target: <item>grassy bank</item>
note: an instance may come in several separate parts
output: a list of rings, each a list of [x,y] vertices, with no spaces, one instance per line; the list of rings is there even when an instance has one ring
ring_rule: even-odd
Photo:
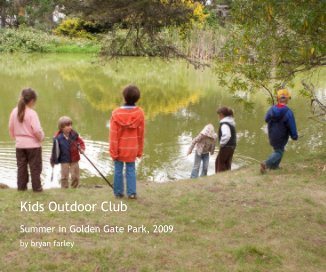
[[[11,189],[1,190],[0,241],[0,271],[241,271],[326,271],[326,174],[325,167],[326,155],[310,156],[304,161],[283,164],[283,169],[260,175],[257,166],[196,180],[186,180],[164,184],[138,183],[139,198],[137,201],[123,200],[129,208],[126,212],[104,212],[98,209],[94,212],[48,212],[24,212],[20,212],[20,201],[26,201],[44,203],[46,207],[50,201],[59,202],[100,203],[107,201],[120,202],[114,199],[109,187],[94,188],[94,182],[104,186],[102,180],[83,180],[83,187],[77,190],[48,190],[41,194],[34,194],[29,191],[21,193]],[[129,225],[138,226],[145,225],[150,233],[97,233],[89,234],[61,233],[18,233],[22,224],[29,226],[54,226],[89,225],[101,227],[106,225],[127,227]],[[73,248],[48,247],[23,249],[18,246],[20,241],[55,241],[71,241],[75,243]],[[173,225],[173,233],[153,233],[153,224],[164,225]]]
[[[22,28],[20,29],[0,29],[0,53],[12,53],[16,52],[29,53],[99,53],[101,45],[97,40],[84,39],[80,38],[73,38],[75,39],[55,35],[51,34],[38,30],[30,28]]]
[[[0,53],[12,53],[16,52],[25,53],[94,53],[98,54],[100,51],[106,55],[115,54],[122,56],[147,56],[150,51],[152,55],[161,55],[156,46],[150,40],[143,38],[143,48],[147,53],[141,51],[135,47],[135,41],[136,37],[132,36],[127,39],[128,31],[122,29],[114,33],[100,34],[95,35],[91,34],[83,36],[74,36],[54,35],[55,31],[49,31],[47,32],[32,28],[22,27],[17,29],[5,28],[0,28]],[[226,31],[221,28],[194,29],[188,33],[187,37],[181,37],[179,28],[173,29],[165,29],[161,34],[161,39],[181,50],[188,58],[208,61],[218,54],[225,41]]]

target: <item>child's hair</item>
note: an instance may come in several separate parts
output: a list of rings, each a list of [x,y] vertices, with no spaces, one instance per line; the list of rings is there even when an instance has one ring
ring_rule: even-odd
[[[123,96],[127,105],[133,105],[139,100],[140,96],[140,91],[137,86],[133,85],[127,85],[123,90]]]
[[[30,88],[26,88],[28,89],[23,89],[21,93],[21,96],[18,102],[18,118],[19,122],[23,123],[25,113],[26,105],[30,103],[33,100],[35,100],[36,102],[37,96],[36,92],[32,89]]]
[[[217,110],[217,114],[221,114],[225,117],[229,116],[233,116],[234,114],[232,109],[224,106],[222,107],[221,107]]]
[[[66,116],[63,116],[59,118],[58,123],[58,128],[60,131],[65,127],[71,125],[72,125],[72,121],[70,117]]]

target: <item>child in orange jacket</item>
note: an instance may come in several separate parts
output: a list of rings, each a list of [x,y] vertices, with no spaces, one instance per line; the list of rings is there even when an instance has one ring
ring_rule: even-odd
[[[139,158],[143,155],[144,139],[144,129],[145,125],[144,118],[144,114],[143,110],[134,104],[140,99],[140,92],[138,88],[132,84],[124,88],[123,93],[125,104],[113,111],[110,123],[109,143],[110,143],[109,151],[111,156],[114,161],[114,193],[117,198],[122,198],[124,194],[123,171],[124,163],[126,164],[126,172],[127,194],[129,198],[136,199],[137,194],[136,189],[136,178],[135,161],[137,157]]]

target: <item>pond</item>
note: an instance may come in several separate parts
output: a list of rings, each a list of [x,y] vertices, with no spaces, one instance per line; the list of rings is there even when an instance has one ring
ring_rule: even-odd
[[[242,105],[235,103],[231,96],[223,86],[219,86],[213,71],[209,69],[197,70],[181,61],[164,62],[158,59],[136,58],[125,58],[102,63],[92,56],[78,55],[59,55],[0,55],[0,85],[1,107],[0,121],[2,126],[0,133],[0,182],[16,188],[16,170],[15,147],[8,134],[8,121],[11,110],[15,106],[22,88],[31,87],[38,91],[38,102],[36,106],[46,137],[43,146],[43,170],[42,177],[44,188],[59,187],[60,167],[56,166],[54,172],[54,180],[50,182],[51,170],[49,162],[53,136],[57,129],[57,121],[60,116],[67,115],[73,119],[73,126],[80,134],[86,142],[86,154],[104,174],[112,180],[113,165],[108,152],[108,125],[112,110],[122,104],[121,90],[126,84],[133,83],[139,86],[142,95],[139,105],[144,109],[146,117],[146,128],[144,157],[137,162],[137,174],[139,180],[158,182],[171,181],[190,177],[193,161],[193,154],[187,157],[186,153],[193,137],[197,135],[206,124],[211,123],[218,129],[217,108],[226,104],[234,109],[237,124],[238,144],[232,166],[233,170],[250,164],[259,164],[271,151],[265,130],[264,115],[269,106],[264,94],[258,94],[251,98],[255,105],[253,111],[247,111]],[[309,101],[293,93],[290,106],[295,112],[298,130],[302,136],[298,142],[290,141],[284,160],[294,160],[298,157],[325,148],[325,126],[311,120]],[[99,175],[84,157],[80,162],[81,172],[81,179]],[[318,80],[319,95],[325,97],[325,77],[320,76]],[[210,160],[209,175],[214,173],[215,154]]]

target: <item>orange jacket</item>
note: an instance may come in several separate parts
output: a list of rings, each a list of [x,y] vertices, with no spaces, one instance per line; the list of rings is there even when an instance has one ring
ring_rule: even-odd
[[[113,110],[110,125],[109,141],[110,145],[109,150],[111,156],[113,160],[117,160],[125,162],[134,162],[137,157],[141,157],[143,153],[144,141],[144,129],[145,125],[144,118],[144,113],[142,109],[138,107],[129,108],[125,107],[120,107],[120,108]]]

